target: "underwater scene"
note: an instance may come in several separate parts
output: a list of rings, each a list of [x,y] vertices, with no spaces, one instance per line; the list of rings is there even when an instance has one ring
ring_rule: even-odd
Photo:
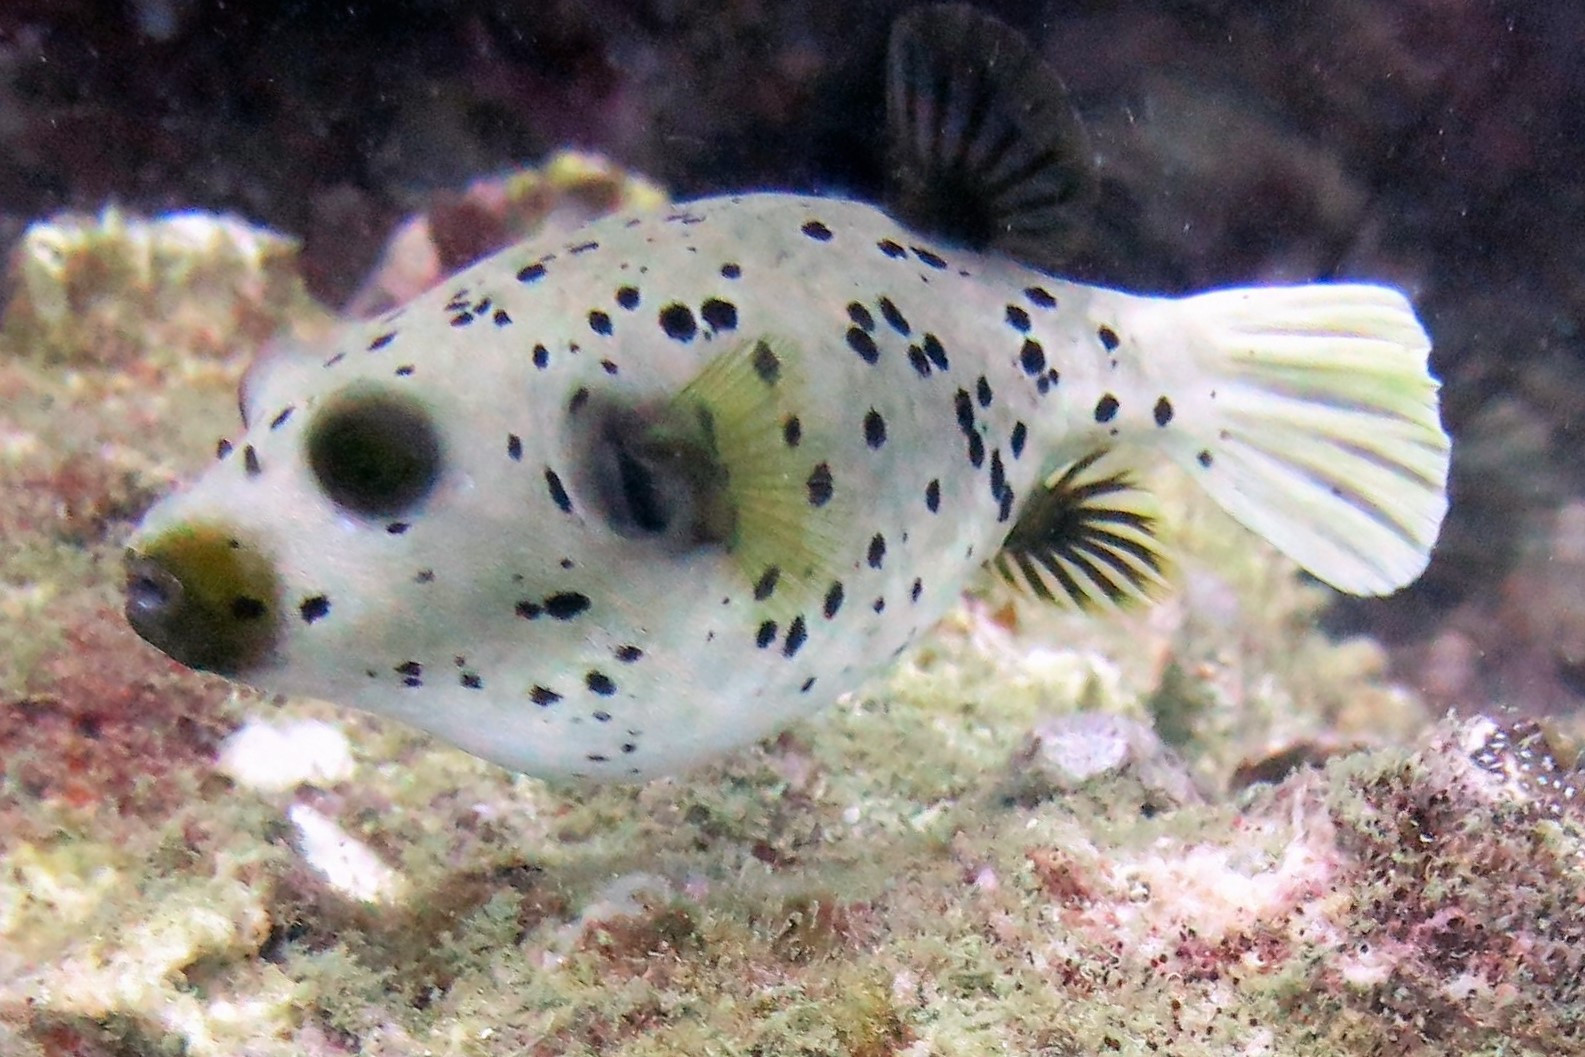
[[[1220,1057],[1585,1054],[1585,241],[1585,5],[1494,0],[1025,2],[573,0],[358,3],[18,0],[0,9],[0,1057],[1157,1055]]]

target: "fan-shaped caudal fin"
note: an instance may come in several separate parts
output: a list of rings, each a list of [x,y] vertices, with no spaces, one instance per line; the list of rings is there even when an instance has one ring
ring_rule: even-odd
[[[1425,567],[1445,514],[1450,442],[1439,421],[1438,383],[1428,370],[1429,339],[1403,294],[1385,287],[1360,284],[1316,284],[1303,286],[1223,290],[1183,299],[1151,301],[1130,327],[1142,346],[1167,350],[1162,355],[1186,356],[1193,367],[1194,390],[1173,395],[1177,416],[1155,438],[1226,511],[1318,578],[1347,593],[1371,595],[1387,594],[1413,581]]]

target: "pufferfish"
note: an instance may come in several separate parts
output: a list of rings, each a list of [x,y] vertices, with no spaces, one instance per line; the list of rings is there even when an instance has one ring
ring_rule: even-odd
[[[180,662],[272,691],[327,699],[403,720],[497,764],[536,776],[635,780],[682,769],[779,730],[882,670],[948,610],[985,564],[1037,597],[1110,607],[1155,596],[1167,578],[1159,515],[1127,465],[1155,453],[1178,465],[1223,509],[1319,579],[1347,593],[1385,594],[1423,570],[1445,514],[1448,455],[1425,333],[1402,293],[1374,284],[1325,284],[1221,290],[1180,299],[1132,295],[1054,276],[1092,184],[1086,142],[1058,78],[1009,27],[965,6],[916,8],[893,26],[887,72],[890,193],[884,204],[771,192],[712,197],[660,212],[613,217],[511,247],[385,316],[354,327],[318,356],[268,362],[244,382],[244,433],[199,480],[153,507],[128,546],[126,617],[142,637]]]

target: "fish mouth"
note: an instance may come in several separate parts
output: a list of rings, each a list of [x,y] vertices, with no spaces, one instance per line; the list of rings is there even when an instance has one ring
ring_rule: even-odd
[[[125,555],[125,617],[141,638],[188,668],[237,677],[261,666],[272,655],[279,632],[279,582],[270,563],[235,535],[216,525],[174,527],[130,548]]]

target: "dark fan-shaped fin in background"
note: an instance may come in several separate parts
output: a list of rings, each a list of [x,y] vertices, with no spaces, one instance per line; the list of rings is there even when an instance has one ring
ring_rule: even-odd
[[[900,17],[892,30],[888,60],[887,113],[889,152],[888,208],[897,219],[915,229],[976,250],[1001,252],[1034,267],[1054,269],[1069,256],[1096,193],[1092,158],[1086,136],[1060,79],[1013,28],[969,6],[952,4],[918,8]]]

